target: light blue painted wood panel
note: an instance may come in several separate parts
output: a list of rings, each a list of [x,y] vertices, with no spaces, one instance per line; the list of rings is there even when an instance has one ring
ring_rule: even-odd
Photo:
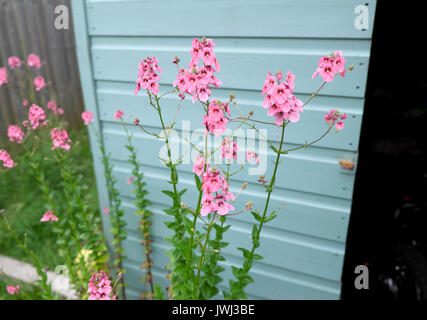
[[[350,151],[357,151],[362,117],[363,99],[357,98],[318,96],[307,106],[301,115],[302,119],[300,123],[296,123],[288,128],[285,141],[290,144],[303,144],[307,141],[315,139],[324,133],[327,127],[323,116],[333,107],[349,114],[346,124],[346,129],[337,134],[331,134],[317,144],[319,146]],[[100,103],[100,116],[103,121],[116,121],[113,117],[116,110],[120,107],[127,112],[123,120],[130,124],[134,121],[132,117],[139,117],[147,127],[159,127],[159,121],[156,112],[148,103],[148,97],[142,93],[136,97],[133,92],[134,88],[134,83],[109,82],[97,81],[97,92]],[[252,109],[256,118],[263,121],[271,121],[271,117],[267,115],[266,110],[262,108],[262,95],[257,91],[236,91],[231,91],[236,95],[239,106],[247,115]],[[176,129],[181,130],[182,120],[191,122],[191,130],[201,127],[202,111],[198,104],[192,104],[190,100],[185,99],[177,119]],[[174,94],[162,97],[162,103],[164,110],[168,110],[165,115],[166,121],[172,121],[180,99]],[[223,90],[214,90],[213,96],[224,101],[228,99],[229,91]],[[232,117],[241,115],[235,107],[231,106]],[[269,135],[272,140],[277,139],[275,130],[270,130]],[[166,92],[172,88],[169,86],[161,86],[161,92]],[[297,95],[303,102],[310,97],[307,95]]]
[[[337,75],[336,79],[322,90],[322,94],[363,97],[366,84],[366,80],[369,52],[366,48],[366,41],[355,41],[353,47],[343,48],[339,42],[331,43],[330,47],[315,51],[306,49],[307,45],[302,48],[297,47],[287,50],[285,41],[282,48],[274,50],[270,50],[262,39],[254,39],[249,43],[239,44],[238,40],[231,39],[222,45],[217,43],[214,50],[222,70],[215,75],[223,81],[222,88],[257,90],[261,90],[268,70],[274,72],[279,69],[286,73],[288,69],[295,74],[295,91],[299,93],[306,93],[310,94],[318,89],[322,82],[320,76],[312,81],[312,75],[317,67],[320,56],[329,54],[338,48],[343,51],[348,66],[354,65],[355,69],[347,74],[346,78]],[[92,53],[94,57],[94,75],[97,80],[135,81],[137,77],[137,69],[140,59],[149,56],[156,56],[163,71],[160,82],[162,84],[172,84],[177,74],[176,65],[171,63],[175,55],[181,59],[181,67],[187,67],[190,60],[191,38],[184,38],[179,46],[167,46],[167,38],[162,46],[151,46],[146,43],[147,39],[132,38],[123,40],[118,38],[99,37],[93,39]],[[317,46],[318,41],[312,41],[312,46]]]
[[[346,38],[371,38],[372,28],[364,31],[354,28],[355,7],[361,4],[368,4],[370,21],[373,22],[375,7],[375,1],[371,0],[360,1],[356,0],[330,0],[326,1],[310,0],[239,0],[235,1],[223,0],[209,0],[199,1],[183,0],[174,2],[153,0],[115,1],[90,0],[87,5],[89,20],[89,31],[91,35],[141,35],[186,36],[190,35],[201,36],[275,37]]]

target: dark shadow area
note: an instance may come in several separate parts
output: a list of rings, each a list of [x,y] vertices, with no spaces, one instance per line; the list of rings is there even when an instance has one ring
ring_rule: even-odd
[[[379,0],[377,5],[366,96],[355,188],[344,265],[342,299],[427,299],[427,108],[427,65],[423,47],[426,18],[422,16],[426,11],[418,2],[398,3],[393,1]],[[355,266],[364,264],[369,268],[369,289],[356,289],[354,284],[356,279]]]

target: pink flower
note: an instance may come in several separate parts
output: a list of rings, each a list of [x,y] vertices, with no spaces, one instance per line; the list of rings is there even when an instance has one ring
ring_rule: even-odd
[[[53,150],[59,148],[61,148],[67,151],[71,150],[70,149],[70,145],[66,142],[71,142],[66,131],[67,130],[62,130],[58,128],[53,128],[51,132],[51,138],[53,142],[53,146],[51,149]]]
[[[116,300],[116,296],[110,296],[113,291],[111,286],[111,282],[105,272],[101,270],[100,272],[92,275],[89,281],[87,293],[91,294],[87,300]]]
[[[8,83],[7,72],[6,68],[0,68],[0,86],[4,85],[2,84],[6,84]]]
[[[109,208],[103,208],[103,213],[108,214],[109,214],[110,211]]]
[[[228,103],[223,103],[217,100],[212,100],[209,106],[208,110],[208,114],[204,116],[203,120],[203,124],[206,128],[206,133],[208,132],[212,133],[216,136],[218,136],[226,130],[226,126],[229,121],[225,116],[223,112],[229,112]]]
[[[29,100],[25,99],[22,101],[22,105],[25,106],[27,106],[29,104]]]
[[[10,125],[8,128],[8,135],[10,142],[22,143],[22,141],[24,137],[24,133],[20,128],[19,126],[15,125]]]
[[[132,177],[128,178],[126,182],[128,183],[126,184],[130,184],[134,181],[135,177],[134,176],[130,176]]]
[[[249,163],[253,158],[258,166],[259,163],[259,159],[257,153],[256,153],[253,151],[247,151],[246,154],[246,158]]]
[[[84,122],[84,123],[86,126],[89,125],[90,122],[93,122],[93,112],[87,111],[83,111],[85,112],[82,112],[81,116]]]
[[[331,123],[335,124],[335,128],[338,130],[342,130],[344,127],[344,120],[346,119],[347,115],[346,113],[342,114],[337,110],[333,109],[331,109],[324,117],[327,124],[330,125]]]
[[[39,91],[47,85],[44,78],[41,76],[39,76],[35,78],[34,81],[35,90],[38,91]]]
[[[159,74],[163,72],[158,65],[158,61],[156,57],[148,57],[140,61],[138,71],[138,78],[136,82],[137,84],[135,91],[135,95],[137,95],[140,89],[145,89],[152,93],[153,95],[157,95],[159,91],[159,82],[160,78]]]
[[[46,119],[46,115],[43,109],[38,106],[34,104],[33,103],[29,110],[28,117],[30,121],[31,125],[33,129],[37,129],[39,126],[43,126],[47,124],[45,120]]]
[[[11,285],[7,285],[6,288],[8,293],[11,295],[19,294],[20,290],[20,286],[18,285],[15,286]]]
[[[11,69],[14,69],[21,66],[22,62],[21,61],[18,57],[14,56],[12,56],[8,58],[8,63]]]
[[[318,66],[312,77],[315,78],[318,74],[322,77],[324,81],[329,82],[334,79],[334,75],[338,72],[343,78],[345,75],[345,64],[346,60],[342,55],[341,51],[336,50],[336,51],[329,56],[330,57],[323,56],[320,58]]]
[[[9,154],[8,154],[6,150],[0,149],[0,161],[4,162],[3,163],[3,166],[8,168],[12,168],[14,166],[14,162],[11,158]]]
[[[221,157],[229,160],[233,159],[237,159],[237,154],[239,151],[239,149],[234,139],[225,139],[222,144],[222,153]]]
[[[195,172],[197,176],[200,176],[204,171],[205,165],[205,161],[204,156],[199,156],[201,157],[196,156],[195,158],[192,172]]]
[[[119,110],[117,110],[114,115],[114,118],[118,119],[122,118],[123,114],[124,115],[123,111]]]
[[[27,62],[28,66],[37,68],[38,70],[41,66],[40,57],[34,54],[29,54]]]
[[[61,114],[60,115],[64,113],[64,110],[62,108],[58,108],[57,110],[57,114]]]
[[[45,212],[43,216],[40,220],[41,222],[58,221],[58,217],[53,214],[55,212],[53,211],[49,211]]]
[[[58,109],[57,103],[54,101],[49,101],[47,105],[47,109],[48,109],[52,110],[53,114],[62,114],[63,113],[63,110],[62,109]],[[61,112],[60,110],[62,110],[62,113]]]

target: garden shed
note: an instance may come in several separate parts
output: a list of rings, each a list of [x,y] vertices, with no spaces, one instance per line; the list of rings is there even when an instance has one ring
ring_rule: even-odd
[[[169,259],[164,255],[169,245],[164,239],[169,232],[163,222],[169,218],[163,212],[170,199],[160,192],[168,187],[169,171],[158,158],[161,143],[143,134],[133,124],[131,114],[151,129],[160,131],[159,123],[147,105],[147,96],[134,96],[138,64],[143,57],[156,56],[163,71],[159,91],[170,91],[176,75],[176,67],[171,61],[177,55],[184,63],[188,62],[192,38],[204,36],[214,39],[216,55],[222,67],[217,77],[223,81],[221,89],[213,90],[213,96],[226,100],[230,93],[235,94],[241,108],[264,114],[261,91],[267,71],[290,70],[295,74],[295,95],[305,102],[321,84],[321,79],[311,79],[320,57],[339,49],[354,70],[326,86],[302,114],[303,120],[288,130],[285,141],[290,148],[319,137],[325,129],[324,114],[334,107],[349,114],[345,129],[338,134],[331,134],[314,146],[286,155],[283,159],[272,200],[272,207],[285,206],[274,221],[263,229],[260,251],[265,259],[255,263],[251,273],[256,282],[247,288],[248,297],[255,299],[339,299],[341,291],[341,280],[356,168],[351,170],[341,167],[339,160],[348,159],[357,164],[359,138],[362,119],[376,1],[304,0],[229,1],[225,0],[189,1],[137,0],[72,0],[72,11],[80,73],[86,109],[95,113],[95,129],[101,132],[103,144],[111,156],[126,212],[128,237],[124,245],[128,257],[125,264],[128,298],[137,299],[142,285],[140,266],[143,260],[143,250],[140,244],[137,219],[134,215],[133,194],[126,181],[131,175],[131,169],[127,162],[126,136],[119,121],[112,116],[117,109],[124,110],[127,128],[132,131],[152,203],[153,219],[153,271],[155,282],[167,286],[165,265]],[[249,185],[235,205],[242,206],[251,199],[255,207],[265,199],[265,192],[256,181],[257,177],[244,172],[233,179],[231,186],[237,190],[244,181]],[[227,238],[242,247],[250,242],[252,216],[247,213],[230,217],[228,221],[232,226]],[[90,135],[101,209],[110,206],[97,139],[91,128]],[[177,120],[177,128],[181,129],[182,120],[190,122],[191,130],[201,127],[202,112],[187,99]],[[228,263],[238,265],[242,254],[234,246],[223,249]],[[181,184],[194,185],[190,165],[179,166]],[[164,103],[168,119],[172,120],[179,98],[172,94]],[[361,5],[366,8],[368,28],[359,28],[355,21],[362,12],[356,8]],[[182,199],[191,204],[197,195],[189,189]],[[269,129],[268,139],[275,140],[277,132]],[[105,228],[108,238],[109,224],[108,217],[104,216]],[[231,274],[227,272],[223,276],[227,281]],[[269,165],[266,176],[272,171]]]

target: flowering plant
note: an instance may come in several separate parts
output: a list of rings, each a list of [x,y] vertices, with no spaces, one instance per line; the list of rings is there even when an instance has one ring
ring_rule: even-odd
[[[176,56],[172,62],[176,64],[178,72],[173,84],[174,90],[159,94],[159,82],[162,71],[155,57],[148,57],[140,61],[136,83],[135,94],[142,90],[146,92],[149,104],[158,115],[163,134],[159,135],[149,131],[138,118],[134,123],[146,133],[164,141],[167,151],[167,159],[159,158],[170,169],[170,182],[172,189],[161,191],[171,199],[171,207],[163,211],[174,219],[165,223],[174,233],[167,240],[173,245],[168,254],[170,258],[169,267],[171,284],[167,291],[170,299],[208,299],[216,296],[219,292],[218,286],[222,279],[219,274],[226,269],[217,263],[226,259],[221,254],[221,250],[230,244],[223,241],[224,234],[231,226],[226,224],[228,216],[250,211],[255,220],[251,234],[252,242],[249,248],[237,248],[243,253],[243,266],[231,268],[235,279],[230,281],[229,291],[222,292],[225,299],[239,299],[246,298],[245,289],[253,280],[249,273],[254,261],[264,258],[255,252],[260,245],[262,227],[277,216],[282,207],[269,211],[270,198],[274,190],[280,159],[289,152],[308,147],[317,142],[330,133],[333,127],[337,130],[343,129],[346,115],[334,109],[324,116],[328,126],[324,134],[311,142],[291,149],[286,149],[284,145],[285,131],[287,127],[300,120],[304,108],[337,73],[344,77],[346,69],[345,60],[340,51],[336,51],[329,56],[321,57],[313,78],[320,74],[324,81],[318,90],[304,103],[294,95],[295,75],[288,71],[286,76],[279,71],[273,74],[268,71],[261,94],[265,97],[262,106],[273,119],[269,122],[254,119],[252,110],[246,115],[232,117],[230,107],[234,106],[240,110],[233,94],[227,102],[212,97],[214,88],[218,88],[222,83],[215,74],[220,71],[220,65],[214,53],[215,44],[212,39],[193,39],[190,52],[191,58],[187,69],[179,68],[180,59]],[[245,190],[247,183],[243,184],[238,194],[233,193],[230,187],[230,178],[240,170],[230,172],[232,160],[237,158],[239,147],[232,134],[225,137],[220,148],[208,148],[208,135],[223,136],[230,123],[239,123],[239,127],[245,125],[258,131],[259,125],[276,127],[281,131],[276,145],[269,142],[269,146],[275,152],[274,170],[269,180],[262,176],[256,180],[263,185],[267,194],[264,206],[259,209],[253,208],[253,202],[248,202],[239,212],[234,203],[239,194]],[[194,159],[193,166],[194,179],[198,194],[195,205],[191,207],[181,200],[187,189],[180,190],[177,167],[181,162],[181,158],[174,162],[170,142],[170,136],[175,124],[176,115],[170,125],[165,123],[161,100],[165,95],[176,93],[180,100],[177,113],[181,110],[181,102],[189,96],[193,103],[199,103],[204,113],[201,123],[205,128],[205,138],[203,150],[192,144],[199,153]],[[213,165],[214,153],[220,149],[227,169],[221,169]],[[246,153],[247,161],[255,161],[258,165],[260,161],[257,153],[249,149]],[[203,225],[201,229],[197,227],[198,220]]]

